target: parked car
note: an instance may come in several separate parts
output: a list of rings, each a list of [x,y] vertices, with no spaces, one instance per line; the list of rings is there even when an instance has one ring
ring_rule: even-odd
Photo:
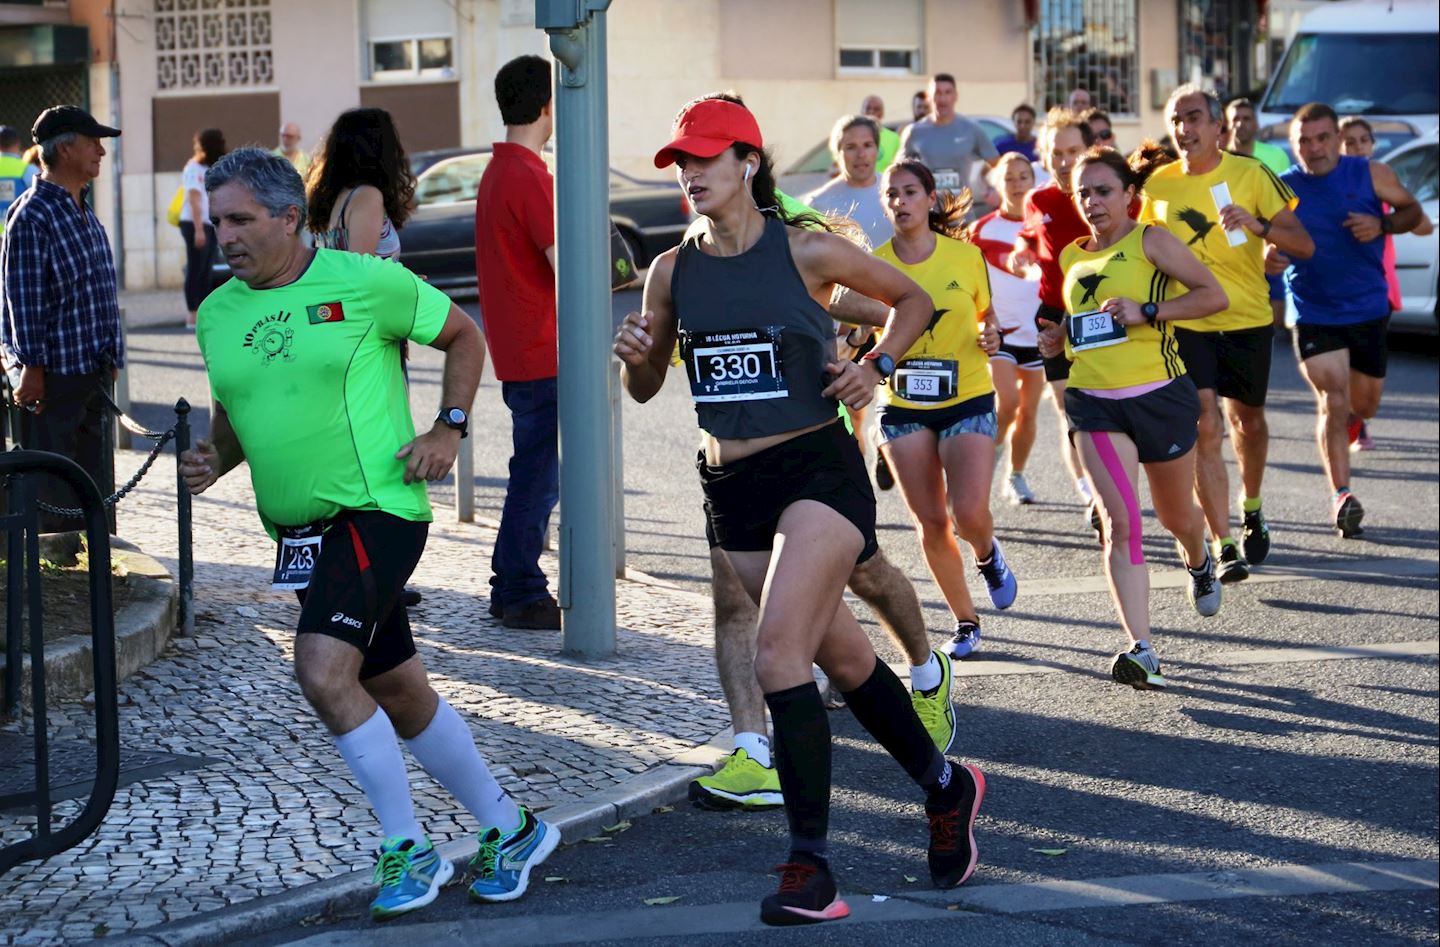
[[[1440,232],[1434,231],[1423,237],[1410,233],[1393,236],[1402,301],[1401,309],[1392,315],[1391,330],[1430,333],[1440,332],[1440,287]],[[1400,181],[1417,199],[1432,222],[1440,221],[1440,138],[1433,132],[1397,149],[1382,158],[1396,173]]]
[[[411,158],[412,168],[419,167],[415,196],[416,210],[401,232],[401,262],[440,288],[463,288],[476,285],[474,228],[475,198],[481,176],[491,157],[491,148],[487,147],[418,153]],[[609,173],[611,218],[629,245],[637,267],[644,268],[663,251],[678,245],[691,220],[691,211],[677,182],[664,180],[642,181],[612,168]],[[543,157],[553,170],[554,154],[548,150]]]
[[[821,186],[840,173],[830,151],[828,137],[809,150],[782,173],[777,183],[780,189],[792,197],[799,198]],[[1013,134],[1014,128],[1009,119],[998,116],[982,115],[967,115],[966,117],[980,124],[992,142],[1005,135]],[[886,127],[898,132],[910,122],[885,122]]]
[[[476,286],[474,221],[476,196],[481,176],[491,157],[490,146],[419,152],[410,157],[412,171],[416,172],[415,210],[401,230],[401,263],[439,288],[464,290]],[[664,180],[642,181],[611,168],[609,174],[611,219],[628,244],[637,267],[644,268],[660,253],[677,245],[694,216],[677,182]],[[215,286],[231,276],[223,258],[214,267]],[[553,172],[554,153],[547,150],[544,155]]]

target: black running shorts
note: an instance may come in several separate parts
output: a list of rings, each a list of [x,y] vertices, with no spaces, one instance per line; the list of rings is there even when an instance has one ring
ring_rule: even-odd
[[[1145,464],[1182,458],[1196,443],[1200,406],[1196,387],[1188,376],[1180,376],[1161,388],[1131,398],[1113,399],[1094,396],[1070,386],[1065,390],[1065,407],[1072,438],[1075,432],[1109,432],[1123,434],[1136,444],[1139,461]]]
[[[1361,323],[1335,326],[1297,323],[1293,338],[1297,359],[1302,360],[1333,351],[1348,350],[1351,369],[1365,375],[1376,378],[1385,378],[1388,361],[1388,328],[1390,316],[1385,317]]]
[[[1043,363],[1047,382],[1067,380],[1070,374],[1071,363],[1063,351],[1052,358],[1044,358]],[[1048,322],[1057,324],[1062,322],[1066,314],[1064,310],[1041,303],[1038,308],[1035,317],[1037,329],[1043,328],[1043,323]]]
[[[1037,347],[1012,345],[1002,342],[996,354],[990,356],[990,360],[1004,359],[1012,362],[1022,369],[1035,369],[1043,367],[1044,361]]]
[[[297,632],[326,634],[353,645],[364,654],[359,676],[362,681],[394,669],[416,653],[408,618],[399,598],[424,549],[429,523],[409,521],[381,511],[351,511],[340,514],[324,534],[319,556],[308,588],[297,592],[302,606]]]
[[[1196,388],[1216,390],[1220,397],[1233,399],[1253,407],[1263,407],[1267,397],[1272,357],[1274,330],[1272,325],[1232,331],[1208,332],[1186,329],[1172,322],[1182,361]]]
[[[876,536],[876,501],[857,441],[838,422],[829,424],[729,464],[714,467],[706,463],[703,449],[696,458],[705,499],[706,533],[711,546],[735,552],[772,550],[780,516],[790,505],[801,500],[815,500],[837,511],[859,529],[864,544],[856,564],[869,560],[879,548]]]

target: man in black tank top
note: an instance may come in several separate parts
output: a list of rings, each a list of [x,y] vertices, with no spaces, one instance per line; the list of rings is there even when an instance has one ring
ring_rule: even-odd
[[[791,217],[768,218],[759,210],[776,204],[772,164],[753,117],[741,104],[710,97],[689,105],[677,120],[674,138],[656,157],[657,168],[677,164],[680,182],[700,219],[685,244],[656,258],[647,280],[643,313],[630,313],[615,340],[625,386],[635,400],[648,401],[664,383],[674,342],[679,337],[688,383],[708,439],[697,464],[705,491],[708,525],[751,599],[761,603],[755,666],[775,728],[777,763],[790,830],[790,858],[780,867],[781,889],[761,902],[761,920],[778,925],[813,923],[848,916],[826,857],[830,782],[830,735],[826,711],[810,670],[817,659],[854,714],[925,792],[930,825],[929,866],[937,887],[954,887],[969,878],[976,866],[973,826],[984,791],[984,777],[976,767],[950,763],[934,746],[897,677],[878,657],[841,597],[856,563],[873,556],[875,506],[863,459],[836,416],[837,400],[861,408],[924,329],[933,308],[929,296],[900,272],[834,234],[786,226]],[[820,304],[837,283],[892,305],[883,342],[859,365],[835,358],[829,316]]]

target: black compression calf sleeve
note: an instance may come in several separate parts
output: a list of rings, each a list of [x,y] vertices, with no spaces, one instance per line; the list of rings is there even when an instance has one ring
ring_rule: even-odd
[[[785,801],[785,807],[790,829],[792,850],[823,856],[826,848],[831,776],[831,734],[826,711],[817,686],[812,682],[764,695],[775,727],[775,763]]]
[[[857,720],[906,771],[908,775],[930,795],[945,788],[945,771],[949,764],[938,750],[916,715],[909,695],[895,673],[877,657],[875,668],[870,677],[855,689],[844,693],[846,703]]]

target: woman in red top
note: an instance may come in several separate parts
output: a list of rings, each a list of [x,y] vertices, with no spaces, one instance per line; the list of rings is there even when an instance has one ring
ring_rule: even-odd
[[[1056,107],[1047,114],[1045,132],[1042,138],[1042,161],[1053,181],[1028,193],[1024,205],[1024,225],[1009,261],[1011,273],[1022,276],[1031,265],[1040,269],[1040,304],[1034,317],[1038,328],[1045,322],[1058,323],[1064,318],[1063,277],[1059,262],[1061,250],[1089,232],[1071,198],[1071,171],[1076,161],[1095,143],[1093,131],[1075,112]],[[1064,393],[1069,373],[1069,362],[1061,356],[1044,360],[1045,377],[1051,388],[1053,402],[1060,424],[1062,454],[1094,529],[1101,530],[1098,510],[1074,449],[1067,436],[1068,424],[1064,412]]]

